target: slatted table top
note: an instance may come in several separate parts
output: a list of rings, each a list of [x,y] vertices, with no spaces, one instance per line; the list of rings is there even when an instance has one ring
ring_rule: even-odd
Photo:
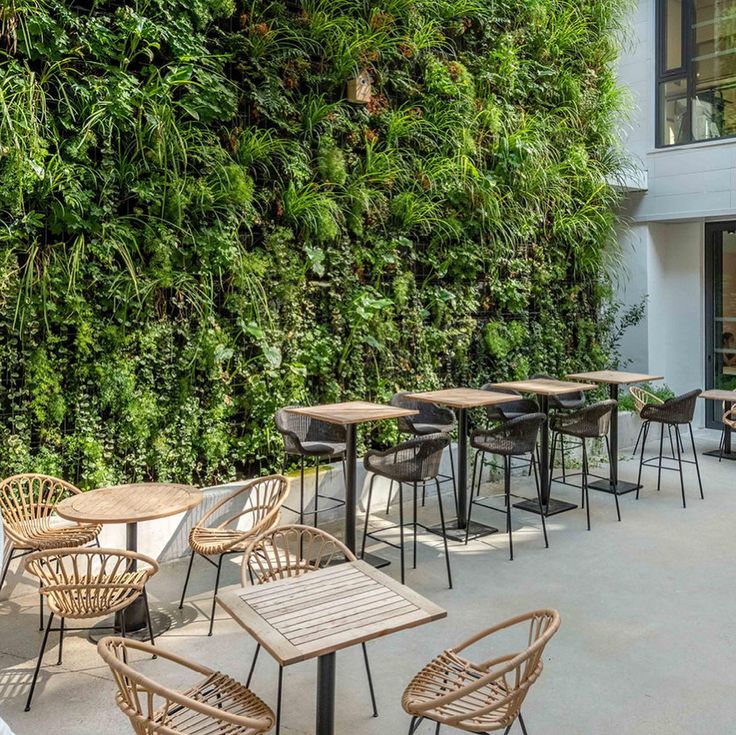
[[[567,376],[571,379],[618,385],[627,385],[631,384],[649,382],[657,380],[663,380],[664,376],[612,370],[603,370],[598,371],[574,373]]]
[[[494,384],[497,387],[513,389],[518,391],[550,396],[553,395],[559,395],[571,392],[592,390],[597,387],[595,384],[556,380],[552,379],[529,379],[527,380],[501,382]]]
[[[709,389],[701,393],[699,397],[704,399],[736,403],[736,391],[731,391],[719,389]]]
[[[198,505],[203,498],[200,489],[186,485],[162,483],[136,483],[100,488],[67,498],[56,506],[58,515],[65,519],[81,523],[134,523],[166,517],[188,510]]]
[[[334,652],[341,649],[446,617],[446,611],[407,587],[393,580],[363,561],[352,561],[295,577],[246,588],[236,585],[220,590],[216,601],[283,666]]]
[[[348,425],[395,418],[419,414],[416,410],[402,408],[389,405],[360,401],[351,401],[342,403],[326,404],[311,407],[289,408],[287,411],[307,416],[324,422],[341,425]]]
[[[414,393],[409,394],[409,397],[423,402],[440,404],[456,408],[468,408],[506,403],[518,400],[518,396],[497,392],[466,388],[452,388],[442,390]]]

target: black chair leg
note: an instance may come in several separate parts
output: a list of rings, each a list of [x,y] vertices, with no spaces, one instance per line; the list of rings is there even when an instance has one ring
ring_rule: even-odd
[[[609,467],[613,466],[614,459],[611,450],[610,441],[606,435],[605,440],[609,462]],[[620,504],[619,502],[618,493],[614,491],[613,493],[615,500],[616,509],[618,521],[621,522]]]
[[[179,607],[180,611],[183,607],[184,601],[189,582],[195,555],[195,551],[192,550],[190,557],[187,574],[185,580],[180,601]]]
[[[523,735],[528,735],[524,721],[520,710],[519,712],[518,719],[521,726]]]
[[[566,463],[565,456],[564,437],[561,433],[559,437],[560,441],[561,463],[562,475],[562,479],[563,483],[566,482]]]
[[[549,548],[548,537],[547,533],[545,515],[542,502],[541,491],[537,466],[537,462],[533,452],[532,454],[532,463],[535,481],[538,503],[539,512],[542,523],[542,527],[545,545],[545,548]]]
[[[315,480],[314,499],[313,522],[312,526],[317,527],[318,523],[319,503],[319,478],[320,460],[318,456],[315,461]]]
[[[513,545],[511,519],[511,500],[510,496],[511,474],[511,458],[504,456],[504,492],[506,508],[506,520],[507,532],[509,539],[509,548],[510,560],[513,561]]]
[[[11,548],[10,552],[6,561],[3,567],[2,577],[0,579],[0,591],[1,591],[5,581],[9,568],[11,562],[14,557],[15,553],[15,548]]]
[[[413,716],[411,721],[409,729],[408,735],[414,735],[418,728],[421,723],[422,723],[425,718]]]
[[[60,618],[60,626],[59,631],[60,635],[59,640],[59,648],[57,662],[57,666],[60,666],[62,664],[63,656],[63,648],[65,625],[65,620],[64,617]]]
[[[257,644],[248,676],[246,684],[246,688],[250,688],[251,683],[254,673],[259,654],[261,649],[261,645]]]
[[[641,485],[641,478],[643,465],[644,451],[649,430],[650,424],[649,422],[645,422],[644,427],[644,437],[643,435],[638,474],[636,494],[636,498],[638,501]]]
[[[439,481],[435,477],[435,482],[436,486],[440,516],[443,542],[444,547],[449,588],[452,589],[453,587],[450,562],[449,552],[447,540],[445,520],[444,512]]]
[[[413,535],[413,569],[416,569],[417,565],[417,508],[418,510],[417,501],[417,497],[418,487],[416,481],[413,485],[413,521],[412,525]],[[423,486],[423,495],[426,487],[426,482]]]
[[[405,561],[404,538],[404,515],[403,492],[403,483],[399,482],[399,520],[400,542],[400,551],[401,583],[405,584]]]
[[[681,486],[681,492],[682,498],[683,508],[686,508],[686,503],[684,481],[683,468],[682,463],[682,459],[679,442],[678,441],[676,446],[677,452],[677,458],[679,474]]]
[[[642,422],[642,423],[639,430],[636,441],[635,446],[632,452],[632,457],[636,456],[638,447],[644,430],[644,422]]]
[[[39,592],[39,631],[44,631],[44,599],[43,595]],[[39,589],[41,586],[41,582],[39,582]]]
[[[299,521],[300,525],[304,525],[304,494],[305,472],[305,460],[304,456],[301,456],[300,467],[300,490],[299,513]]]
[[[223,560],[225,555],[221,554],[218,561],[216,578],[212,602],[211,612],[208,636],[212,637],[216,608],[216,598],[219,587],[219,582]]]
[[[456,515],[459,515],[459,505],[457,489],[457,482],[455,468],[454,457],[453,452],[452,441],[451,440],[448,449],[449,453],[453,491],[456,513]]]
[[[37,661],[31,686],[25,708],[26,712],[30,711],[33,696],[43,657],[51,628],[52,622],[54,617],[54,613],[50,612]]]
[[[364,529],[361,547],[361,558],[364,557],[369,524],[370,510],[372,501],[373,487],[377,475],[373,474],[370,481],[364,521]]]
[[[282,714],[282,702],[283,680],[283,667],[279,666],[278,680],[277,699],[276,724],[275,735],[280,735],[280,731]]]
[[[588,486],[588,463],[586,443],[583,438],[582,443],[583,464],[582,469],[582,481],[585,503],[587,526],[587,530],[591,531],[590,508]]]
[[[657,490],[659,493],[661,485],[661,478],[663,455],[663,448],[664,428],[664,424],[661,424],[660,440],[659,457],[658,469]]]
[[[146,618],[149,635],[150,642],[152,646],[155,646],[155,638],[153,628],[148,595],[145,586],[142,593],[145,606]],[[154,660],[158,656],[153,655]]]
[[[373,712],[373,716],[374,718],[378,717],[377,705],[370,667],[366,644],[362,643],[362,648],[364,661],[368,682],[369,690]]]
[[[703,488],[699,468],[699,464],[697,456],[697,451],[695,446],[694,437],[691,424],[688,424],[689,431],[696,469],[701,499],[705,499],[704,498]]]
[[[441,723],[437,722],[436,725],[435,731],[435,735],[439,735],[440,733],[441,727]]]
[[[393,480],[391,480],[390,483],[389,487],[385,514],[389,516],[390,510],[390,506],[392,497],[393,487]]]

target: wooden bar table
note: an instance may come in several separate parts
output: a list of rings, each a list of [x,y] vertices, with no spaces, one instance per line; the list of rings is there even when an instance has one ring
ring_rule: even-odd
[[[636,483],[618,480],[618,403],[620,386],[662,380],[663,376],[608,370],[577,373],[568,375],[569,379],[605,384],[609,385],[609,397],[617,402],[611,417],[611,422],[609,434],[611,457],[609,480],[602,479],[589,484],[589,488],[619,495],[634,491],[639,487]]]
[[[109,524],[126,524],[126,546],[128,551],[137,551],[137,531],[138,523],[162,518],[184,512],[197,506],[202,500],[201,490],[188,485],[161,483],[137,483],[100,488],[69,497],[57,505],[57,512],[60,517],[80,523]],[[147,640],[145,605],[143,598],[139,597],[126,611],[126,633],[133,634],[139,632]],[[167,616],[156,616],[154,627],[157,635],[167,630],[171,623]],[[115,618],[115,631],[121,632],[119,612]],[[132,571],[137,566],[133,562]]]
[[[719,401],[723,403],[724,413],[730,410],[736,402],[736,391],[732,391],[719,389],[710,389],[700,393],[700,398],[708,400]],[[731,428],[728,424],[724,423],[723,449],[703,451],[703,455],[714,456],[731,460],[736,460],[736,453],[732,448],[732,432]]]
[[[457,519],[446,524],[446,536],[455,540],[464,541],[466,537],[468,510],[467,473],[467,447],[468,431],[467,410],[471,408],[502,404],[515,401],[519,397],[505,393],[465,388],[454,388],[441,390],[409,394],[410,398],[423,402],[448,406],[456,410],[458,418],[458,436]],[[474,538],[495,533],[499,529],[472,521],[468,536]],[[436,533],[442,534],[441,526],[434,526],[431,530]]]
[[[335,715],[336,651],[447,617],[445,611],[409,588],[390,578],[364,561],[353,561],[328,567],[297,577],[286,578],[263,585],[244,588],[239,585],[229,586],[218,593],[217,601],[282,667],[317,657],[317,706],[315,735],[335,735]]]
[[[419,414],[416,410],[360,401],[352,401],[311,407],[289,408],[290,412],[301,414],[320,421],[343,426],[346,432],[346,491],[345,514],[345,545],[355,554],[356,548],[357,479],[357,461],[356,428],[358,424],[402,417]],[[389,562],[374,555],[366,554],[365,559],[376,566],[386,566]]]
[[[547,422],[541,431],[540,444],[540,486],[543,505],[545,509],[545,516],[553,515],[577,508],[576,504],[558,500],[551,498],[551,480],[549,476],[549,433],[548,429],[549,411],[549,396],[557,396],[572,392],[592,390],[598,386],[594,384],[582,383],[542,378],[496,383],[495,386],[537,395],[540,402],[540,410],[547,418]],[[530,512],[539,514],[538,500],[524,500],[513,506]]]

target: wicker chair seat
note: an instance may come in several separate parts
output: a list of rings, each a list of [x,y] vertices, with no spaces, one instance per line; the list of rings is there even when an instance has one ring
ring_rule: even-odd
[[[426,717],[436,721],[459,727],[465,731],[483,733],[505,728],[513,722],[519,707],[519,691],[511,692],[502,677],[491,681],[463,696],[453,698],[452,694],[488,675],[488,670],[481,669],[476,664],[452,651],[445,651],[423,668],[409,684],[402,697],[402,705],[409,714]],[[537,680],[544,667],[541,659],[535,670],[524,683],[525,691]],[[430,709],[425,709],[426,704],[450,694],[450,701]],[[499,664],[512,659],[513,655],[495,661]]]
[[[544,414],[538,412],[529,413],[507,420],[502,424],[491,429],[482,429],[474,431],[471,436],[471,446],[481,451],[506,456],[516,456],[526,454],[534,451],[539,430],[544,423],[546,418]]]
[[[45,550],[87,545],[96,539],[101,530],[101,525],[78,524],[59,526],[51,526],[48,517],[25,520],[14,522],[7,522],[4,527],[7,534],[17,548],[37,550]]]
[[[282,435],[286,452],[294,455],[325,456],[333,457],[345,452],[346,446],[346,432],[345,427],[317,420],[288,410],[300,406],[290,406],[278,411],[275,416],[275,421],[278,432]]]
[[[325,456],[334,457],[345,453],[347,444],[339,442],[315,441],[303,441],[300,443],[301,453],[311,456]]]
[[[419,436],[423,436],[436,433],[448,433],[452,431],[454,427],[454,423],[413,423],[413,433]]]
[[[455,415],[452,409],[412,398],[408,392],[400,392],[391,397],[390,405],[418,411],[415,415],[400,417],[398,423],[400,432],[420,436],[436,433],[450,433],[455,426]]]
[[[390,449],[379,451],[371,451],[364,456],[364,466],[370,472],[398,482],[422,482],[436,477],[438,473],[443,450],[448,446],[450,439],[448,435],[443,433],[437,433],[404,442]]]
[[[203,555],[215,555],[227,552],[233,552],[244,551],[255,536],[267,529],[267,526],[258,526],[249,532],[238,529],[218,528],[211,528],[196,526],[190,530],[189,542],[192,549],[196,552]]]
[[[539,411],[538,403],[534,399],[522,397],[521,393],[513,389],[498,387],[491,383],[486,383],[480,388],[482,390],[518,396],[518,400],[510,401],[503,404],[488,406],[485,407],[486,416],[489,422],[505,421]]]
[[[643,407],[640,412],[641,420],[672,425],[687,424],[692,421],[697,399],[701,392],[700,388],[686,393],[669,399],[660,405],[648,404]]]

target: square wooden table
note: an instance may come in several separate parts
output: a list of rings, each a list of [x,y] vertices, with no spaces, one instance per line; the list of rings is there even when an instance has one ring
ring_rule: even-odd
[[[609,397],[618,402],[621,385],[627,385],[662,380],[663,376],[620,371],[610,370],[603,370],[570,374],[568,377],[574,380],[580,380],[609,385]],[[610,474],[608,480],[602,479],[589,484],[589,488],[620,495],[634,491],[640,486],[636,483],[619,481],[618,476],[618,404],[612,413],[609,437],[612,461],[609,468]]]
[[[721,401],[724,405],[724,412],[730,410],[736,402],[736,391],[732,391],[720,389],[710,389],[701,393],[699,397],[706,400]],[[736,460],[736,453],[732,448],[732,431],[730,426],[724,423],[723,447],[716,450],[709,450],[702,453],[711,456],[716,456],[720,459],[725,458],[731,460]]]
[[[496,383],[495,386],[511,389],[524,393],[531,393],[537,395],[540,401],[540,409],[548,419],[541,433],[540,442],[540,458],[539,467],[541,495],[546,517],[552,515],[574,509],[577,505],[551,498],[551,481],[549,475],[549,434],[548,430],[549,408],[549,397],[562,395],[573,392],[591,390],[598,387],[594,384],[540,378]],[[534,513],[539,513],[539,506],[537,500],[524,500],[513,506]]]
[[[358,424],[402,417],[419,414],[416,410],[362,401],[354,401],[332,404],[325,404],[311,407],[289,408],[288,411],[306,416],[324,422],[344,426],[346,433],[346,491],[345,514],[345,544],[354,554],[356,549],[357,480],[357,453],[355,428]],[[383,566],[389,563],[372,555],[365,554],[365,558],[372,561],[377,566]]]
[[[316,735],[334,735],[336,651],[444,618],[448,614],[442,608],[362,561],[352,561],[299,576],[245,588],[236,585],[220,590],[216,600],[282,667],[313,658],[318,658]]]
[[[507,393],[465,388],[448,389],[409,394],[410,398],[423,402],[448,406],[456,410],[458,418],[458,475],[457,479],[458,507],[458,518],[446,524],[446,534],[448,538],[461,541],[465,541],[468,514],[467,471],[467,445],[468,433],[467,412],[469,408],[501,404],[515,401],[518,397]],[[474,538],[497,532],[498,529],[473,521],[468,536]],[[441,527],[437,526],[430,529],[436,533],[442,533]]]

